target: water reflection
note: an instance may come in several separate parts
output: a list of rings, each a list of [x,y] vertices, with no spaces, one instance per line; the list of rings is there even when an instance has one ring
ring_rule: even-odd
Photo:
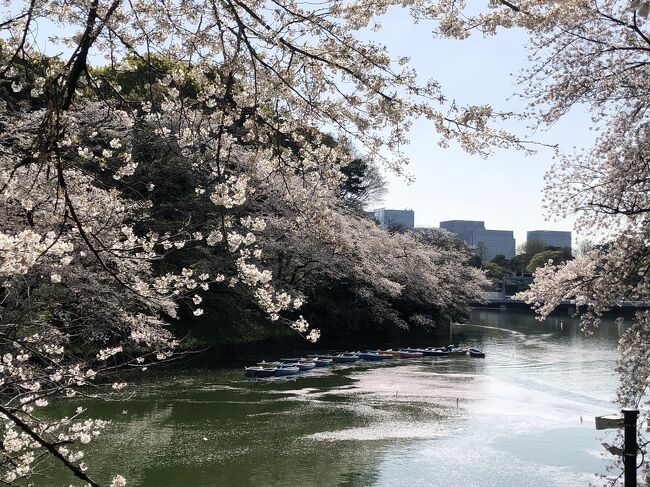
[[[147,376],[136,396],[124,401],[102,403],[88,400],[84,405],[92,415],[114,421],[100,441],[92,447],[85,461],[103,481],[113,472],[125,474],[131,486],[315,486],[484,485],[544,487],[586,485],[605,467],[592,417],[611,410],[615,386],[613,372],[619,328],[612,322],[604,323],[593,337],[584,338],[572,316],[555,316],[541,323],[525,312],[475,311],[470,323],[452,327],[450,340],[483,349],[488,354],[485,360],[463,358],[422,360],[348,366],[316,371],[289,380],[246,381],[239,370],[195,371]],[[71,480],[54,471],[62,486]],[[60,405],[63,410],[76,407],[78,403]]]
[[[552,314],[542,321],[538,320],[532,312],[511,310],[503,311],[492,309],[477,309],[472,312],[470,323],[478,325],[491,326],[507,331],[518,331],[527,335],[550,334],[549,337],[557,340],[566,339],[576,339],[582,341],[585,337],[580,328],[580,320],[573,317],[569,311],[559,312]],[[592,330],[593,336],[608,343],[619,338],[624,333],[625,329],[630,323],[629,318],[624,319],[619,325],[614,318],[604,317],[600,326]]]

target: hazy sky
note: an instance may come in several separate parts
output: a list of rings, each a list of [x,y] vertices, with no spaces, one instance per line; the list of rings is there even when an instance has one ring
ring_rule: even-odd
[[[414,209],[416,226],[438,226],[440,221],[452,219],[485,220],[486,228],[514,230],[518,246],[525,240],[526,231],[535,229],[572,230],[573,221],[546,221],[542,205],[543,176],[552,165],[552,151],[545,149],[530,157],[516,151],[500,151],[486,160],[477,156],[471,156],[454,146],[448,149],[439,148],[431,123],[422,121],[415,124],[411,132],[411,144],[406,150],[411,159],[409,173],[415,177],[415,182],[410,185],[401,178],[387,174],[390,191],[384,202],[387,208]],[[383,30],[373,38],[387,45],[392,56],[409,55],[421,79],[435,78],[440,82],[445,93],[460,104],[489,104],[501,109],[523,108],[524,102],[511,95],[520,91],[513,76],[526,62],[526,37],[522,32],[501,31],[499,36],[487,38],[476,36],[463,41],[437,40],[430,36],[432,24],[413,25],[408,15],[393,9],[385,18]],[[556,144],[567,152],[590,143],[594,135],[587,130],[589,119],[585,112],[575,110],[549,131],[535,134],[535,140]],[[514,126],[519,134],[526,134],[526,122],[520,122]]]

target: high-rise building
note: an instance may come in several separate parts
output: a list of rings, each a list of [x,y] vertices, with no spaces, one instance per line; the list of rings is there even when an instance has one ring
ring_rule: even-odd
[[[477,254],[484,260],[490,260],[498,255],[502,255],[509,259],[513,258],[515,254],[515,241],[513,231],[499,230],[493,230],[485,229],[484,221],[449,220],[440,223],[440,228],[447,230],[456,235],[459,239],[464,241],[474,248]]]
[[[414,210],[399,210],[380,208],[374,210],[374,217],[382,226],[398,226],[404,228],[414,228]]]
[[[571,249],[572,241],[572,233],[569,231],[536,230],[527,232],[527,241],[538,241],[542,242],[548,246],[551,246]]]
[[[440,228],[444,229],[456,235],[460,239],[470,244],[471,244],[474,232],[485,231],[484,221],[449,220],[451,221],[444,221],[440,223]]]

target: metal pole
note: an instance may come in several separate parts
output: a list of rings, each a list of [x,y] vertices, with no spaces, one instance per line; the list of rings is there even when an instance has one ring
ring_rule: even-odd
[[[637,478],[636,474],[637,464],[637,419],[639,412],[637,409],[623,409],[624,437],[624,487],[637,487]]]

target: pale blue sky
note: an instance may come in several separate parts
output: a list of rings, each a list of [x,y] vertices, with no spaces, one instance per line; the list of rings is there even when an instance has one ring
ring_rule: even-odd
[[[411,132],[411,145],[404,150],[410,157],[409,173],[415,177],[415,182],[409,185],[401,178],[387,173],[390,191],[384,202],[386,207],[398,209],[414,209],[416,226],[438,226],[440,221],[452,219],[485,220],[486,228],[514,230],[518,246],[525,240],[526,231],[538,229],[572,230],[573,221],[545,221],[542,206],[543,176],[552,164],[552,150],[542,149],[531,157],[515,151],[498,151],[488,159],[469,155],[453,145],[448,149],[439,148],[430,122],[422,121],[415,124]],[[477,36],[461,41],[433,39],[431,35],[432,24],[421,23],[415,26],[405,12],[391,10],[384,20],[382,31],[371,37],[387,45],[392,56],[407,55],[422,79],[434,78],[440,82],[446,95],[460,104],[490,104],[501,109],[523,108],[523,102],[511,95],[519,90],[512,75],[526,64],[526,35],[521,32],[501,30],[498,36],[486,38]],[[559,145],[565,152],[571,152],[574,146],[588,146],[594,135],[588,129],[589,119],[585,112],[575,110],[549,131],[536,134],[534,139]],[[526,122],[520,122],[514,126],[519,134],[526,135]]]

